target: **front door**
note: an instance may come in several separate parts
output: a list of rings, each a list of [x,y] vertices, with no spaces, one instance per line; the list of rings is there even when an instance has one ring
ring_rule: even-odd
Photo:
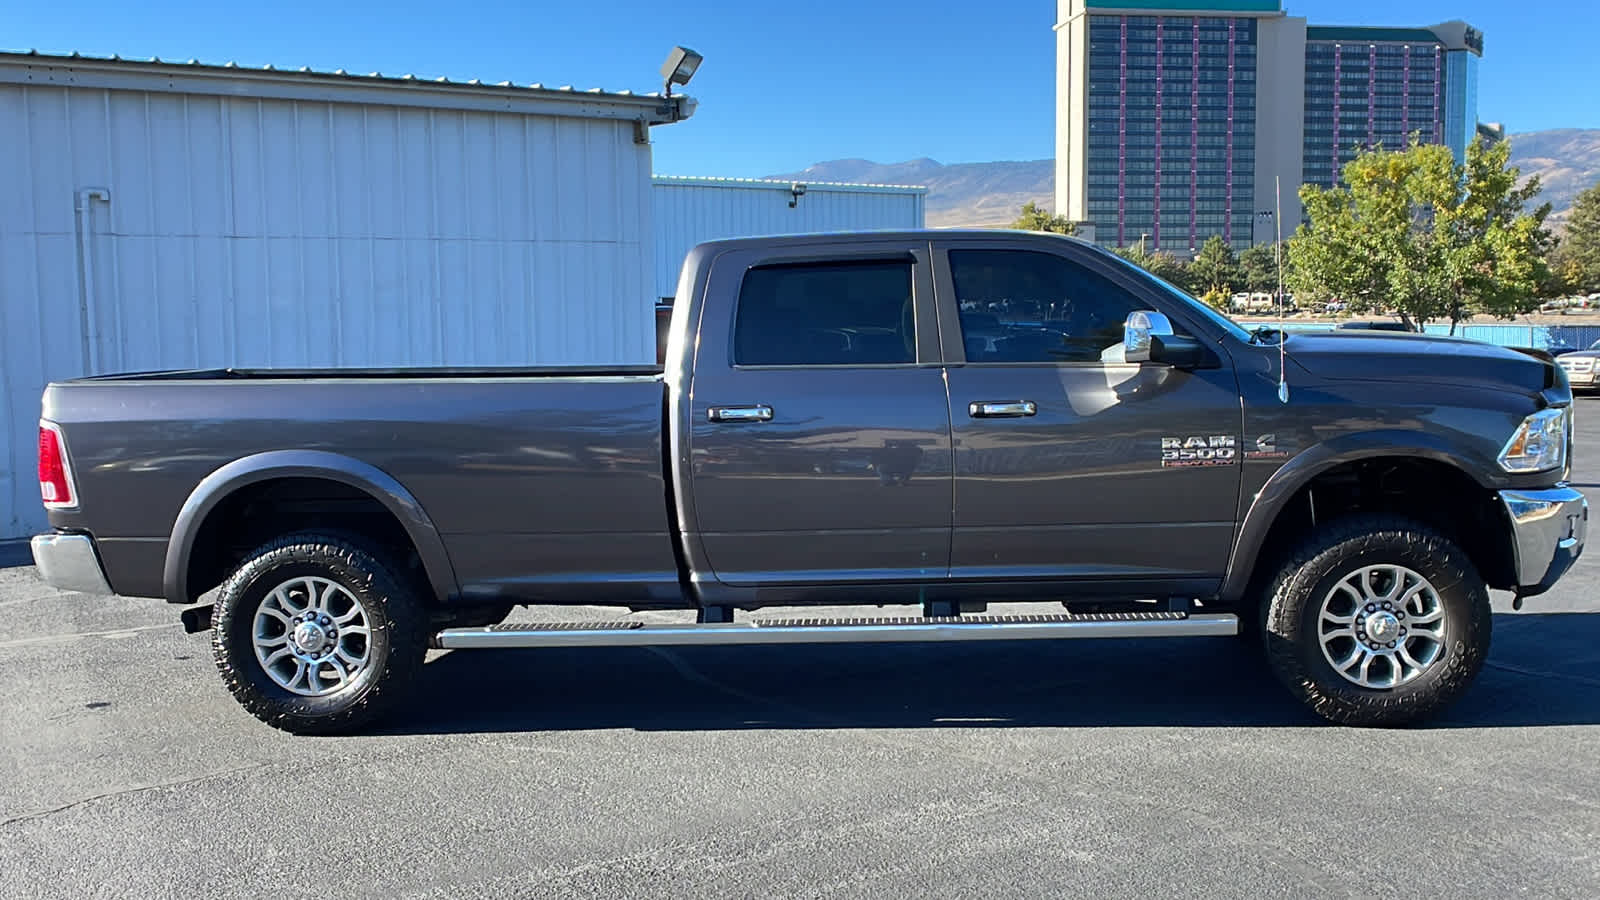
[[[858,242],[847,245],[848,259],[828,252],[828,247],[732,251],[716,257],[707,289],[691,390],[690,473],[699,543],[717,580],[728,585],[795,585],[945,579],[949,560],[951,467],[948,403],[941,365],[926,243]]]
[[[940,315],[959,324],[959,344],[948,370],[955,466],[952,578],[959,579],[1025,578],[1145,583],[1153,590],[1221,578],[1229,555],[1239,498],[1241,411],[1235,375],[1226,353],[1217,347],[1215,367],[1184,371],[1166,365],[1117,363],[1124,321],[1131,310],[1161,308],[1109,277],[1111,264],[1064,241],[1060,250],[1017,250],[981,243],[951,244],[939,254]],[[945,325],[946,344],[955,343],[953,329]]]

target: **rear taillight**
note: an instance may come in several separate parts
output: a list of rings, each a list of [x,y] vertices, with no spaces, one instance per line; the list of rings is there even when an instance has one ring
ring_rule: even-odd
[[[41,496],[46,509],[63,509],[76,507],[77,500],[64,449],[64,445],[59,427],[53,423],[40,422],[38,470]]]

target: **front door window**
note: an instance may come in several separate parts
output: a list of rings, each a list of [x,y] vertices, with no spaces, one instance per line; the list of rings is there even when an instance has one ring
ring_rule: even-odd
[[[1128,314],[1142,307],[1128,293],[1100,275],[1060,257],[1036,252],[1004,250],[951,250],[949,257],[968,363],[1098,363],[1121,345],[1123,326]]]

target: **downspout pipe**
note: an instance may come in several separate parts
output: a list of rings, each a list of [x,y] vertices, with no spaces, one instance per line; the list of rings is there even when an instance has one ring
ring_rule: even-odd
[[[75,233],[78,256],[78,281],[81,348],[84,374],[95,374],[95,361],[94,356],[95,342],[91,327],[94,318],[91,305],[95,296],[91,238],[93,234],[92,201],[99,200],[109,203],[109,190],[105,188],[81,188],[74,193]]]

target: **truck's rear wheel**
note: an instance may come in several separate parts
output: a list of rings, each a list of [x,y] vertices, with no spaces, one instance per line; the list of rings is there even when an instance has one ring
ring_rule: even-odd
[[[265,723],[296,734],[331,734],[353,731],[374,721],[402,697],[419,672],[426,650],[427,618],[418,595],[377,552],[348,537],[318,532],[303,532],[282,537],[256,549],[222,585],[213,616],[213,653],[226,686],[243,707]]]
[[[1395,516],[1361,515],[1336,522],[1304,541],[1282,566],[1272,584],[1263,612],[1262,633],[1269,662],[1277,677],[1316,713],[1336,723],[1390,727],[1419,721],[1442,710],[1462,694],[1479,672],[1490,648],[1491,614],[1486,586],[1470,559],[1453,541],[1425,525]]]

